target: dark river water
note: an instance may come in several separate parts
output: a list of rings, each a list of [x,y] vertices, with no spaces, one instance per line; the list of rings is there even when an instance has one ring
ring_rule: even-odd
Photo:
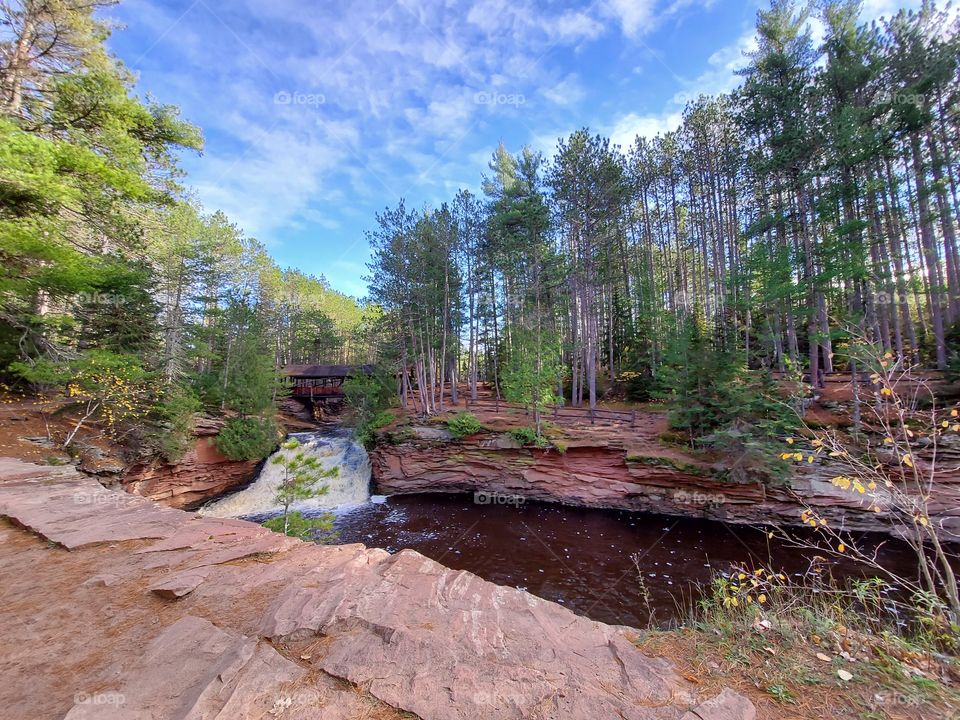
[[[370,504],[339,514],[336,523],[340,544],[357,542],[395,552],[409,547],[451,568],[467,570],[498,584],[521,588],[596,620],[638,627],[666,624],[686,616],[691,600],[699,597],[697,586],[736,563],[779,570],[797,576],[809,570],[812,555],[787,547],[758,530],[709,521],[607,510],[593,510],[530,502],[518,506],[476,504],[472,496],[432,494],[389,497],[384,504]],[[904,545],[885,543],[879,553],[885,566],[908,570],[916,565]],[[835,579],[862,575],[861,571],[851,563],[829,567]],[[641,585],[645,586],[649,596],[645,602]]]

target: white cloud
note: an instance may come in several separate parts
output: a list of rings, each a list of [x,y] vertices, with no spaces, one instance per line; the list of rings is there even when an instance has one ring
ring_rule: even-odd
[[[381,207],[404,196],[447,199],[465,178],[475,186],[496,143],[489,130],[511,133],[509,143],[520,144],[526,136],[533,148],[549,154],[578,122],[565,114],[585,100],[584,81],[570,62],[557,61],[611,31],[638,38],[684,7],[710,0],[603,0],[598,5],[536,0],[403,0],[392,5],[376,0],[318,4],[305,14],[300,0],[208,0],[192,7],[174,27],[177,17],[162,0],[130,0],[130,26],[144,18],[145,50],[156,41],[156,52],[177,57],[173,73],[158,58],[147,57],[150,77],[144,84],[165,100],[184,104],[185,115],[203,126],[212,140],[202,162],[192,163],[192,182],[208,208],[222,208],[253,235],[268,243],[285,236],[284,229],[317,227],[335,234],[359,208]],[[670,105],[659,114],[621,113],[608,127],[614,140],[628,146],[637,132],[648,135],[675,127],[679,109]],[[524,96],[526,105],[478,105],[477,92]],[[323,96],[324,103],[275,105],[278,91]],[[716,78],[701,76],[693,84],[716,86],[728,63],[720,56],[709,61]]]
[[[560,106],[572,106],[577,104],[585,97],[585,91],[578,77],[575,73],[571,73],[558,82],[547,86],[541,89],[541,94],[551,102]]]
[[[747,65],[749,61],[744,54],[757,48],[756,34],[752,28],[744,32],[736,41],[716,51],[707,60],[707,69],[690,82],[685,84],[682,90],[674,96],[672,102],[681,107],[700,95],[717,95],[730,92],[743,81],[736,71]]]
[[[596,39],[603,31],[603,25],[583,12],[567,11],[548,25],[553,39],[565,41],[585,39]]]
[[[633,37],[653,29],[655,22],[654,17],[655,0],[606,0],[605,5],[618,21],[625,35]]]
[[[681,122],[683,114],[679,111],[664,111],[663,113],[642,115],[635,113],[629,113],[616,119],[606,133],[610,138],[613,144],[618,144],[625,151],[632,145],[638,136],[650,139],[657,135],[676,130]]]

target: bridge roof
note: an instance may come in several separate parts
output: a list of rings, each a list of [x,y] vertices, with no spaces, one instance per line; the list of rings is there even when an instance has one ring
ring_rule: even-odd
[[[373,365],[289,365],[284,370],[284,375],[293,378],[313,379],[328,378],[343,378],[360,373],[371,374],[373,370]]]

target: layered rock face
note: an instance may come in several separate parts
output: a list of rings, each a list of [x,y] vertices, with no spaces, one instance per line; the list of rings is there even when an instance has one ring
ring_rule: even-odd
[[[140,495],[179,509],[195,510],[206,501],[242,487],[255,479],[259,463],[255,461],[231,461],[218,451],[214,442],[224,423],[219,420],[198,416],[194,429],[195,440],[192,448],[177,463],[166,463],[156,457],[134,464],[122,475],[121,484],[128,492]],[[278,422],[288,432],[308,431],[317,429],[317,421],[301,403],[291,400],[282,402]]]
[[[412,439],[396,444],[382,443],[370,454],[377,493],[466,492],[484,491],[585,507],[622,509],[712,519],[744,524],[802,525],[800,499],[834,523],[852,530],[890,531],[892,527],[886,512],[874,513],[862,497],[834,486],[829,480],[839,471],[835,468],[816,466],[802,468],[788,486],[772,487],[762,483],[737,482],[722,470],[665,448],[648,444],[636,448],[614,441],[571,443],[565,451],[519,448],[501,435],[478,435],[460,442],[437,438],[431,427],[431,433],[414,431]],[[944,472],[930,505],[947,539],[960,539],[960,484],[955,474]]]
[[[467,572],[451,570],[411,550],[392,555],[360,545],[318,546],[274,534],[251,522],[199,517],[104,487],[77,472],[1,461],[0,512],[20,526],[0,525],[0,567],[9,575],[0,625],[7,649],[0,656],[0,703],[11,720],[42,717],[144,719],[323,718],[333,720],[411,717],[394,708],[427,720],[592,720],[603,717],[630,720],[755,720],[751,702],[729,690],[700,695],[699,686],[678,675],[666,661],[648,658],[631,643],[629,630],[593,621],[520,590],[495,585]]]
[[[196,438],[193,446],[180,461],[174,464],[165,463],[156,458],[144,463],[135,464],[124,474],[121,483],[125,490],[163,503],[171,507],[182,509],[194,509],[207,500],[231,490],[239,488],[253,480],[259,463],[255,461],[231,461],[217,450],[213,441],[222,424],[208,420],[197,424],[195,431]]]

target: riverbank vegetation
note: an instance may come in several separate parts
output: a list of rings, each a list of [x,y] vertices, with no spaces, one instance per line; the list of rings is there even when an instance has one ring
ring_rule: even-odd
[[[180,117],[177,108],[134,95],[132,74],[104,48],[110,28],[98,19],[98,11],[113,2],[12,3],[0,7],[3,30],[0,78],[0,373],[7,382],[28,383],[48,400],[50,412],[72,412],[80,420],[75,430],[56,440],[68,449],[82,425],[96,423],[119,441],[135,447],[150,446],[172,460],[188,449],[192,414],[201,410],[230,418],[221,447],[232,457],[264,457],[269,424],[282,391],[278,370],[288,363],[351,361],[364,355],[367,318],[356,301],[332,290],[324,278],[277,266],[261,243],[247,236],[222,213],[204,211],[183,185],[177,155],[202,149],[202,133]]]
[[[637,638],[637,644],[645,653],[668,658],[699,685],[730,684],[753,700],[762,716],[870,718],[906,718],[949,717],[960,701],[957,689],[960,672],[956,659],[956,636],[944,635],[943,628],[920,622],[909,602],[898,603],[884,583],[870,579],[842,585],[832,579],[824,562],[815,563],[799,578],[759,567],[735,567],[705,588],[701,599],[688,608],[688,616],[677,628],[644,630]]]
[[[761,406],[765,392],[757,375],[821,387],[826,373],[858,371],[851,354],[851,333],[869,338],[901,362],[946,370],[956,352],[952,328],[960,318],[960,265],[956,241],[958,206],[957,23],[933,2],[869,25],[859,21],[859,3],[837,0],[811,6],[779,0],[757,15],[757,48],[749,54],[740,87],[727,95],[691,99],[678,129],[621,147],[585,128],[562,138],[549,158],[527,147],[515,155],[501,145],[491,159],[481,198],[465,190],[433,210],[413,210],[402,202],[380,213],[371,233],[370,293],[391,320],[378,350],[401,374],[398,398],[423,414],[438,412],[456,401],[457,383],[463,380],[474,398],[478,383],[489,382],[498,395],[538,405],[559,399],[593,408],[606,393],[622,391],[641,401],[658,395],[674,402],[677,425],[694,437],[732,428],[712,408],[688,406],[708,383],[733,417],[743,403],[759,411],[751,424],[763,433],[784,414]],[[696,362],[699,372],[677,373],[677,355]],[[823,28],[823,39],[814,41],[811,12]]]

